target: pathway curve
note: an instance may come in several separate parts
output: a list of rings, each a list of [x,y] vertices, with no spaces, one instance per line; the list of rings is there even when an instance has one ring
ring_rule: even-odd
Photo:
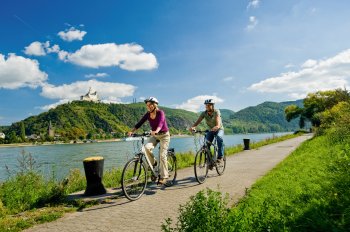
[[[169,188],[164,188],[153,185],[148,186],[144,194],[139,200],[131,202],[124,197],[112,200],[105,204],[101,204],[84,210],[80,212],[69,213],[56,221],[35,226],[27,230],[27,232],[36,231],[42,232],[51,231],[63,232],[92,231],[161,231],[161,225],[167,217],[176,219],[178,213],[179,205],[184,204],[188,201],[190,196],[194,195],[199,191],[208,187],[217,191],[219,186],[221,192],[229,193],[233,200],[236,201],[244,195],[246,188],[250,188],[253,183],[274,167],[294,150],[304,141],[312,137],[309,135],[304,135],[292,139],[258,148],[253,150],[243,151],[233,156],[228,157],[226,169],[224,175],[218,176],[215,170],[209,172],[209,177],[204,184],[199,185],[195,180],[193,168],[187,168],[178,171],[177,185]]]

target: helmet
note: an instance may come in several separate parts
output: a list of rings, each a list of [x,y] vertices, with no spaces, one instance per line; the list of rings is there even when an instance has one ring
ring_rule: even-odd
[[[149,102],[159,104],[158,100],[156,100],[158,99],[154,97],[150,97],[144,100],[145,103]]]
[[[214,105],[215,104],[215,100],[213,99],[206,99],[204,103],[205,104],[213,104]]]

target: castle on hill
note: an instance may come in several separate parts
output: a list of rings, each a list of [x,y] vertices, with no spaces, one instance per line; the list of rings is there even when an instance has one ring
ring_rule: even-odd
[[[80,97],[80,100],[83,101],[98,102],[100,102],[100,100],[97,94],[97,91],[93,90],[92,86],[91,88],[90,86],[88,93]]]

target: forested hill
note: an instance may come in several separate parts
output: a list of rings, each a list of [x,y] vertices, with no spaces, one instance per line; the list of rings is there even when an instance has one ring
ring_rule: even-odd
[[[291,122],[287,122],[285,118],[284,110],[286,106],[293,104],[303,107],[303,100],[296,100],[298,101],[293,101],[277,103],[273,102],[265,102],[256,106],[243,109],[234,114],[230,116],[230,122],[225,126],[235,133],[243,133],[270,132],[287,131],[291,131],[295,130],[299,128],[297,120],[292,120]]]
[[[70,103],[60,105],[55,108],[36,116],[32,116],[22,121],[14,123],[4,131],[7,136],[17,136],[18,139],[24,138],[24,134],[27,136],[32,134],[41,135],[42,139],[47,139],[49,123],[51,122],[55,134],[67,139],[88,138],[94,138],[123,137],[125,133],[130,130],[146,111],[144,103],[122,104],[111,104],[74,101]],[[256,106],[247,108],[237,112],[225,109],[221,109],[221,111],[226,133],[257,132],[271,132],[296,130],[298,127],[297,122],[288,123],[285,119],[284,114],[284,109],[287,105],[294,104],[301,105],[302,101],[296,102],[286,102],[282,103],[266,102]],[[166,113],[168,124],[172,134],[185,133],[187,129],[197,120],[199,114],[179,109],[173,109],[160,106]],[[149,128],[148,123],[145,123],[143,130]]]

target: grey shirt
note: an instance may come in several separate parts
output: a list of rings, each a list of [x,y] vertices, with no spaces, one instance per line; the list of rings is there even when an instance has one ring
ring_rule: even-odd
[[[215,127],[216,125],[216,118],[218,115],[220,124],[220,129],[224,129],[222,122],[221,115],[220,111],[218,109],[214,109],[214,111],[212,115],[210,115],[205,111],[201,113],[200,118],[205,119],[207,125],[211,128]]]

